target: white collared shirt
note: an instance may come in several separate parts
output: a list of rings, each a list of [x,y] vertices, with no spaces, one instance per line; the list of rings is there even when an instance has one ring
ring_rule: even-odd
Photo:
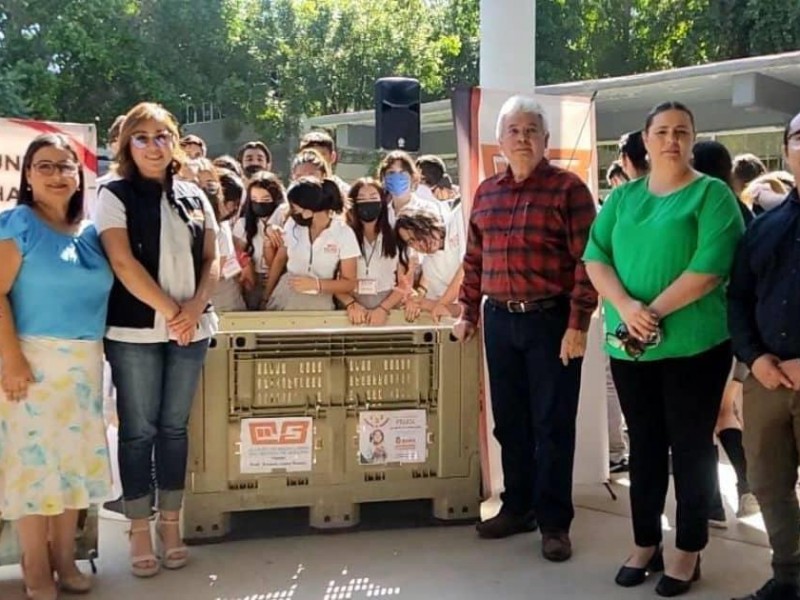
[[[422,262],[422,272],[427,284],[427,292],[426,297],[433,300],[441,298],[445,293],[462,263],[466,248],[466,242],[465,227],[463,221],[463,210],[459,207],[451,213],[445,225],[445,241],[443,249],[429,255],[424,255]]]
[[[361,254],[355,233],[342,219],[332,218],[329,226],[311,244],[309,228],[297,226],[293,219],[289,219],[285,225],[283,237],[288,256],[287,271],[292,275],[316,277],[325,280],[333,279],[340,261],[360,256]]]

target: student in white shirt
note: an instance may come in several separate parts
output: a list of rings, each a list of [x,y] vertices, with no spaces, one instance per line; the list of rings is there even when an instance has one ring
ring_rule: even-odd
[[[313,130],[304,135],[299,144],[299,151],[310,149],[316,150],[328,164],[332,173],[330,177],[337,183],[344,197],[349,197],[350,193],[350,185],[334,173],[338,157],[335,141],[327,132],[319,130]]]
[[[420,174],[412,158],[404,151],[392,151],[385,156],[379,168],[378,177],[389,196],[391,202],[390,209],[390,222],[394,225],[397,215],[402,211],[425,210],[438,215],[445,221],[448,212],[442,203],[422,198],[415,193],[420,181]]]
[[[388,197],[380,183],[371,178],[362,178],[355,182],[350,191],[351,208],[348,212],[347,222],[354,231],[360,247],[357,268],[358,283],[355,291],[349,294],[341,294],[336,297],[347,310],[348,318],[352,324],[384,325],[391,311],[402,302],[406,294],[397,281],[402,281],[407,270],[400,265],[395,233],[389,222]]]
[[[266,230],[271,224],[275,224],[280,216],[280,206],[285,203],[285,191],[278,177],[270,172],[260,171],[252,177],[247,187],[247,193],[242,216],[236,223],[233,229],[234,242],[238,250],[251,259],[242,266],[241,282],[247,310],[261,310],[263,306],[263,293],[268,272],[276,253],[275,249],[267,242]]]
[[[422,275],[417,289],[417,293],[406,301],[406,319],[414,321],[423,310],[429,312],[437,323],[443,317],[457,317],[459,313],[457,301],[459,289],[463,276],[463,267],[462,263],[466,248],[465,230],[463,222],[463,211],[458,207],[445,223],[437,214],[419,210],[403,211],[398,215],[395,227],[397,238],[401,265],[409,265],[409,248],[422,255]]]
[[[315,178],[301,178],[290,187],[287,194],[292,215],[284,229],[283,240],[284,244],[278,252],[269,274],[266,292],[267,308],[275,310],[333,310],[333,295],[353,293],[357,282],[357,261],[360,251],[355,234],[342,218],[334,218],[334,213],[342,209],[343,201],[340,191],[335,182],[329,179],[321,181]],[[285,266],[288,273],[280,276]]]
[[[246,310],[240,280],[242,269],[238,260],[232,232],[231,219],[237,214],[240,201],[244,190],[242,180],[233,172],[226,170],[217,170],[207,159],[203,159],[199,176],[200,184],[214,210],[219,226],[219,232],[217,238],[220,261],[220,279],[212,296],[212,304],[218,313]]]

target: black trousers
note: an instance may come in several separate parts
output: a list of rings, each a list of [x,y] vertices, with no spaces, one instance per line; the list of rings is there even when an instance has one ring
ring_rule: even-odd
[[[714,492],[716,463],[713,435],[724,389],[731,366],[732,354],[730,343],[726,342],[696,356],[647,362],[640,362],[612,359],[611,370],[628,427],[630,440],[630,495],[635,543],[642,548],[657,545],[662,541],[661,521],[669,482],[668,459],[671,447],[677,506],[677,549],[689,552],[701,551],[707,545],[709,507]]]
[[[543,532],[569,531],[574,514],[572,499],[572,483],[575,442],[575,426],[579,395],[582,360],[573,360],[565,368],[559,357],[561,343],[567,328],[569,312],[568,301],[546,311],[517,314],[486,304],[484,312],[484,333],[495,427],[494,434],[500,444],[505,487],[502,497],[504,511],[518,516],[534,511]]]

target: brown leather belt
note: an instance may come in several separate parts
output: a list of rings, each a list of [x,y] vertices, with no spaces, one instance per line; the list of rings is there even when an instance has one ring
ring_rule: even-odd
[[[565,303],[567,299],[559,297],[548,298],[537,300],[524,300],[518,301],[514,300],[506,301],[494,299],[490,297],[487,300],[487,304],[493,307],[512,313],[518,313],[541,312],[555,308]]]

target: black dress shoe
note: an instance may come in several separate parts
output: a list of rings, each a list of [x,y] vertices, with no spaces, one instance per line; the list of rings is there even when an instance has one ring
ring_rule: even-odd
[[[522,533],[533,532],[538,528],[537,522],[532,513],[521,516],[503,512],[501,511],[497,516],[477,524],[476,529],[480,537],[486,539],[499,539]]]
[[[761,589],[749,595],[732,600],[800,600],[800,586],[796,584],[776,581],[775,579],[770,579]]]
[[[649,574],[660,572],[664,570],[663,552],[663,548],[659,546],[644,568],[640,568],[624,566],[621,567],[615,579],[616,584],[623,587],[634,587],[643,584]]]
[[[656,586],[656,592],[659,596],[666,597],[673,597],[685,594],[691,589],[693,583],[699,580],[701,576],[700,561],[700,556],[698,555],[696,565],[691,579],[687,581],[678,579],[664,574]]]
[[[572,547],[570,538],[568,532],[564,531],[542,532],[542,554],[544,558],[552,562],[563,562],[570,559],[572,555]]]

